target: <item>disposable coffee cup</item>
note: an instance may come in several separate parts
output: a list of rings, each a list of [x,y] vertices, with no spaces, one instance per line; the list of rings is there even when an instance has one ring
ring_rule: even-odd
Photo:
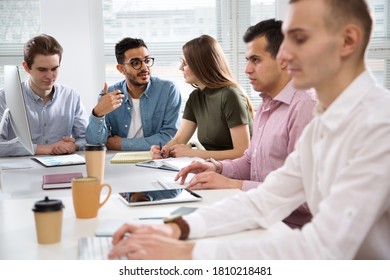
[[[104,144],[86,144],[84,149],[86,165],[87,173],[87,177],[94,177],[98,178],[100,182],[104,182],[105,157],[106,153],[106,148]]]
[[[50,244],[57,243],[61,241],[63,210],[64,206],[61,200],[51,200],[46,196],[44,200],[38,201],[35,204],[33,209],[35,221],[36,229],[37,240],[39,244]]]

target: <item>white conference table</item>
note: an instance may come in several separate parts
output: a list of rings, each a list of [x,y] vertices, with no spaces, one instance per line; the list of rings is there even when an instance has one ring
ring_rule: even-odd
[[[97,228],[109,222],[119,225],[125,222],[131,222],[140,218],[161,217],[169,217],[171,212],[182,206],[197,207],[209,205],[226,197],[234,195],[240,192],[239,190],[209,190],[197,191],[204,199],[199,202],[192,202],[158,205],[153,205],[133,207],[126,206],[118,197],[116,193],[123,191],[142,191],[162,188],[156,181],[156,176],[171,176],[176,172],[137,167],[133,164],[122,164],[110,165],[109,160],[115,153],[108,153],[106,163],[105,181],[113,187],[113,193],[107,203],[99,210],[98,217],[93,219],[77,219],[74,214],[71,190],[41,190],[42,174],[62,173],[80,171],[86,176],[85,165],[46,168],[33,161],[29,157],[15,158],[1,158],[1,163],[10,162],[31,163],[34,167],[27,169],[3,170],[1,174],[2,180],[2,191],[11,198],[0,199],[0,260],[23,260],[46,259],[74,260],[78,259],[78,241],[81,237],[94,236]],[[41,200],[46,196],[52,199],[60,199],[65,206],[63,214],[62,239],[60,243],[48,245],[41,245],[37,243],[34,216],[32,209],[36,201]],[[280,222],[269,230],[254,230],[215,238],[217,239],[257,237],[287,230],[287,226]]]
[[[43,198],[45,195],[58,197],[71,195],[70,189],[56,190],[42,190],[42,176],[48,174],[76,172],[81,172],[87,177],[85,165],[79,165],[52,167],[45,167],[35,161],[31,160],[31,157],[15,157],[13,158],[0,158],[0,163],[5,165],[10,163],[14,165],[18,164],[22,167],[28,165],[32,168],[12,169],[2,170],[0,174],[0,185],[4,196],[8,195],[12,198]],[[177,172],[135,166],[135,164],[110,164],[109,161],[114,155],[116,151],[108,151],[106,156],[105,173],[105,182],[111,185],[113,192],[134,191],[140,191],[156,189],[163,189],[156,181],[156,176],[174,176]]]

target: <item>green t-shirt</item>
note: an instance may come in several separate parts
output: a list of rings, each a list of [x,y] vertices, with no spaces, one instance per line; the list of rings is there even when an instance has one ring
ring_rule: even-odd
[[[183,115],[183,119],[191,121],[197,124],[198,139],[206,150],[228,150],[233,148],[231,136],[229,129],[244,124],[248,124],[250,129],[250,136],[252,133],[252,118],[250,114],[247,101],[244,94],[239,88],[231,86],[215,89],[204,88],[204,90],[196,89],[191,93],[185,107]]]

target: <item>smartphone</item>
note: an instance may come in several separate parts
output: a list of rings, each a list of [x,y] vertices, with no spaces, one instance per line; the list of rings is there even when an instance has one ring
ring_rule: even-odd
[[[124,192],[118,193],[119,198],[128,206],[140,206],[144,205],[165,204],[173,203],[192,202],[201,201],[202,197],[198,194],[190,190],[183,188],[178,189],[167,189],[157,190],[138,192]]]

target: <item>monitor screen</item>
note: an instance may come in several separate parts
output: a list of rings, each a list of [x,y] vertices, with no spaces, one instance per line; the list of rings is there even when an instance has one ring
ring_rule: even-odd
[[[30,129],[25,105],[24,96],[21,85],[21,81],[18,67],[16,66],[4,65],[5,83],[5,98],[6,102],[9,112],[11,123],[16,136],[20,139],[19,140],[29,153],[30,155],[34,155],[34,149],[31,137]],[[5,118],[7,114],[3,114],[3,118]]]

